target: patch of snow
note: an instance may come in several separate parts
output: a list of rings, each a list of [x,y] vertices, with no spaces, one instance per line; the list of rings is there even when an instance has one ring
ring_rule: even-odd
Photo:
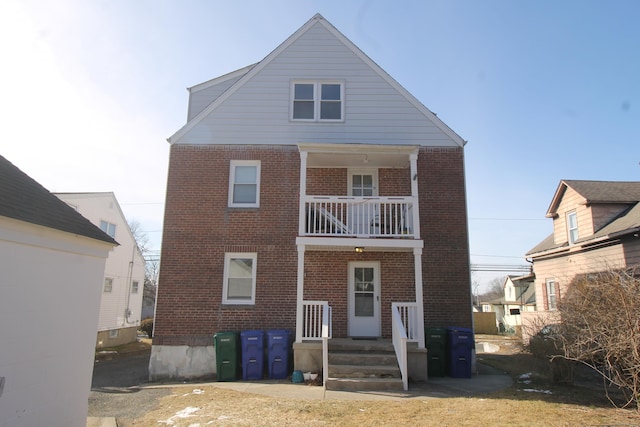
[[[192,393],[195,394],[203,394],[206,392],[202,389],[194,389]]]
[[[192,414],[200,410],[200,408],[194,407],[189,407],[177,412],[175,415],[166,420],[161,420],[157,422],[159,423],[163,423],[169,425],[174,425],[175,423],[175,419],[178,418],[185,418],[193,416]]]
[[[532,373],[528,372],[530,373],[524,373],[519,376],[519,379],[527,379],[531,378]]]

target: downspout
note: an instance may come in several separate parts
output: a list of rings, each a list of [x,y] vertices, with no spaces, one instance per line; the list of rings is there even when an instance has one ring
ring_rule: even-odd
[[[125,326],[125,324],[132,324],[129,319],[132,313],[130,309],[130,299],[132,288],[132,283],[134,264],[135,257],[135,253],[137,246],[135,243],[133,247],[131,260],[129,263],[127,277],[128,285],[127,289],[126,304],[125,313],[124,311],[125,319],[125,323],[121,326]]]

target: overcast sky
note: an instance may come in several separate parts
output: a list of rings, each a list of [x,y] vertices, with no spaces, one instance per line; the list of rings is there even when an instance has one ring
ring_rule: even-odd
[[[469,143],[465,149],[471,258],[473,264],[525,264],[524,254],[552,231],[551,221],[544,216],[560,179],[640,181],[640,1],[609,1],[492,1],[272,0],[266,1],[56,0],[5,0],[0,3],[0,121],[3,135],[0,153],[52,192],[114,191],[128,220],[138,220],[151,239],[152,249],[159,251],[160,246],[169,146],[165,140],[186,122],[187,88],[261,60],[316,13],[321,14]],[[501,273],[474,274],[474,280],[484,283]]]

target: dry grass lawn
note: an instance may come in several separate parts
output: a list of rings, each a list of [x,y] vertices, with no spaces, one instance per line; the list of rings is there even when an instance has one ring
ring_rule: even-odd
[[[535,370],[544,370],[515,342],[502,342],[500,352],[479,355],[479,361],[508,372],[514,379],[514,386],[498,392],[463,398],[415,398],[404,401],[353,401],[284,399],[234,391],[213,386],[175,387],[171,394],[161,399],[157,409],[136,420],[119,420],[118,427],[145,426],[168,426],[202,427],[212,425],[235,426],[287,426],[312,425],[350,426],[357,425],[378,426],[401,425],[474,426],[640,426],[640,416],[635,411],[614,408],[599,388],[551,384]],[[525,391],[534,389],[541,392]],[[527,379],[520,378],[523,373]]]

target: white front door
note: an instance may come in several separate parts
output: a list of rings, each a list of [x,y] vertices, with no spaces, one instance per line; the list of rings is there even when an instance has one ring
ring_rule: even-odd
[[[349,227],[353,234],[363,236],[371,234],[376,222],[379,214],[379,204],[370,202],[358,202],[350,206],[349,211]],[[359,197],[378,197],[378,178],[377,169],[349,169],[349,176],[348,188],[350,196]]]
[[[349,267],[349,335],[355,337],[379,337],[381,334],[380,315],[380,284],[379,273],[380,267],[378,262],[350,262]]]

